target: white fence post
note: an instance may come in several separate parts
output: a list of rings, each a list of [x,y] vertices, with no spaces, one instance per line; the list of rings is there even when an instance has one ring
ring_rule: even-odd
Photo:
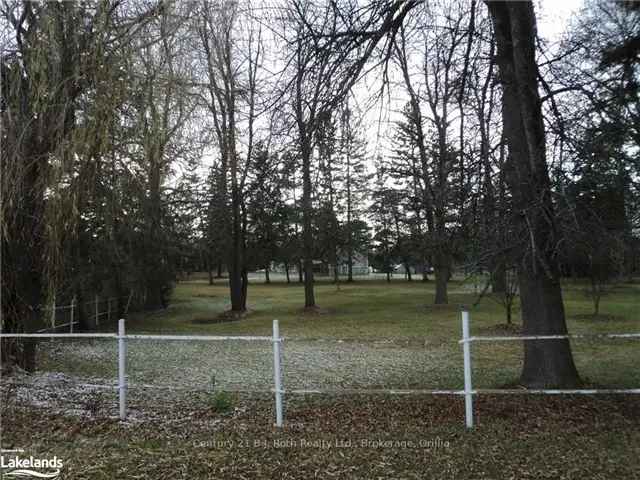
[[[278,320],[273,320],[273,336],[272,340],[273,346],[274,376],[275,407],[276,409],[276,427],[283,427],[283,408],[282,395],[283,391],[281,373],[280,350],[280,345],[281,339],[279,333],[279,327]]]
[[[70,312],[70,333],[73,333],[74,316],[74,312],[76,300],[76,299],[75,295],[72,299],[71,303]]]
[[[118,379],[119,401],[119,412],[120,420],[124,421],[126,418],[126,392],[127,388],[126,381],[126,374],[125,370],[126,364],[126,354],[125,331],[125,319],[120,319],[118,323]]]
[[[465,311],[462,311],[462,326],[463,346],[464,368],[464,384],[465,406],[465,411],[466,427],[470,429],[473,428],[473,404],[472,381],[470,342],[469,312]]]

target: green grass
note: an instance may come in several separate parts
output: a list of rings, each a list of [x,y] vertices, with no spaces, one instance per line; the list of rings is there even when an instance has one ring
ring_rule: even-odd
[[[640,478],[636,459],[640,453],[640,399],[636,396],[479,396],[473,401],[477,428],[470,433],[463,428],[464,408],[462,398],[422,396],[286,396],[285,429],[274,430],[272,395],[231,399],[186,394],[186,398],[158,395],[148,403],[132,395],[131,408],[158,412],[140,424],[126,425],[104,416],[92,419],[56,414],[17,403],[3,413],[3,447],[24,447],[30,455],[56,454],[65,460],[64,478],[356,478],[531,479],[546,478],[581,479]],[[467,304],[472,316],[472,334],[485,335],[503,331],[504,313],[499,305],[487,298],[474,308],[475,297],[462,282],[451,282],[450,306],[433,307],[433,284],[367,281],[339,287],[321,281],[315,289],[321,314],[303,314],[303,289],[297,284],[250,284],[249,297],[250,314],[238,322],[209,324],[228,308],[227,285],[193,281],[178,284],[167,312],[129,316],[128,332],[145,332],[270,335],[272,318],[279,319],[284,337],[345,339],[340,348],[349,349],[350,340],[369,345],[375,339],[395,339],[402,349],[412,349],[434,364],[419,367],[430,387],[461,387],[460,307]],[[640,332],[640,284],[616,285],[603,300],[599,318],[591,316],[592,305],[581,284],[567,283],[563,291],[570,332]],[[587,383],[605,386],[640,387],[639,341],[576,341],[571,344],[580,374]],[[474,386],[497,387],[517,381],[522,360],[522,345],[518,342],[473,344]],[[71,351],[70,365],[92,364],[81,360],[94,350],[102,353],[101,362],[114,366],[112,350],[89,348]],[[352,441],[356,448],[302,448],[301,440]],[[361,446],[363,441],[410,441],[418,448]],[[447,448],[422,448],[420,443],[438,438],[449,443]],[[167,374],[163,361],[174,358],[168,354],[156,359],[159,379]],[[194,362],[203,361],[208,348],[205,344],[188,359]],[[398,363],[404,350],[398,350],[388,361]],[[323,349],[336,342],[307,342]],[[60,363],[70,351],[63,348],[55,359]],[[385,350],[376,350],[372,360],[380,362]],[[285,361],[295,348],[285,345]]]
[[[356,284],[342,284],[338,290],[333,284],[318,283],[315,288],[317,303],[321,310],[319,314],[303,314],[304,292],[299,284],[254,284],[249,286],[248,315],[239,322],[216,324],[203,324],[212,321],[228,307],[228,287],[222,283],[210,286],[203,282],[180,283],[176,287],[169,310],[155,315],[138,314],[131,317],[131,327],[139,331],[158,331],[242,334],[269,334],[271,330],[271,320],[278,318],[283,335],[294,337],[320,337],[343,338],[384,337],[408,338],[415,337],[450,338],[459,327],[456,321],[460,305],[468,304],[474,300],[470,294],[450,294],[450,306],[433,307],[433,293],[431,285],[421,283],[364,281]],[[488,301],[476,311],[500,317],[499,307]],[[459,291],[459,281],[451,284],[451,290]]]
[[[472,314],[472,334],[489,326],[505,323],[504,309],[496,302],[486,296],[478,306],[473,306],[477,298],[473,292],[463,292],[471,287],[459,281],[450,282],[449,306],[433,306],[434,294],[432,283],[397,281],[389,283],[378,281],[363,281],[351,284],[341,284],[338,290],[333,284],[319,282],[316,286],[316,301],[321,310],[320,314],[307,314],[303,313],[304,293],[300,284],[273,283],[269,285],[258,283],[249,285],[248,305],[250,312],[239,322],[215,323],[216,317],[229,308],[227,285],[218,280],[212,287],[203,281],[183,282],[177,284],[167,311],[154,314],[137,313],[130,316],[129,328],[138,331],[165,331],[189,333],[268,334],[271,329],[271,321],[277,317],[285,336],[304,337],[355,338],[378,337],[451,339],[460,337],[459,310],[466,305]],[[634,284],[625,284],[615,287],[603,300],[599,319],[585,318],[592,312],[592,303],[585,294],[583,285],[567,284],[563,290],[569,327],[572,332],[602,332],[638,328],[640,324],[640,287]],[[516,312],[515,323],[519,321]]]
[[[461,334],[459,311],[465,305],[471,313],[471,333],[477,335],[494,335],[505,321],[504,309],[487,296],[475,307],[477,298],[470,285],[457,281],[450,282],[449,306],[433,306],[434,294],[432,283],[397,281],[389,283],[382,281],[365,281],[337,286],[326,282],[316,284],[316,299],[321,311],[313,314],[303,313],[304,293],[301,284],[274,283],[269,285],[258,283],[249,285],[249,314],[239,322],[211,323],[228,308],[228,286],[221,281],[211,286],[203,281],[182,282],[176,286],[170,307],[165,312],[148,315],[138,314],[130,316],[129,331],[219,334],[243,334],[270,335],[272,319],[279,319],[282,336],[293,338],[376,339],[415,340],[445,351],[451,363],[448,367],[457,374],[461,368],[458,341]],[[592,317],[592,304],[585,292],[586,285],[566,282],[563,289],[568,325],[572,333],[640,332],[640,286],[636,284],[621,284],[613,287],[603,299],[599,317]],[[586,383],[619,387],[640,385],[640,348],[637,340],[574,340],[572,344],[576,363]],[[519,342],[479,343],[473,345],[474,376],[480,386],[495,387],[516,381],[522,360],[522,346]],[[513,317],[516,327],[520,322],[518,312]]]

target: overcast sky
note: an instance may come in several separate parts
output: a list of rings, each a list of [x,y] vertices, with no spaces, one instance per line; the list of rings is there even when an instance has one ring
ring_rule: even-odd
[[[568,25],[571,18],[580,8],[584,4],[583,0],[537,0],[536,5],[537,9],[538,29],[541,36],[551,41],[559,39]]]
[[[380,90],[376,80],[377,76],[375,72],[370,78],[366,79],[354,88],[353,95],[350,100],[351,107],[361,111],[366,110],[365,116],[362,120],[362,124],[368,144],[369,157],[372,161],[378,154],[384,155],[388,153],[388,130],[393,127],[393,121],[398,117],[384,107],[380,108],[380,104],[371,104],[371,93]],[[560,41],[572,18],[584,3],[584,0],[534,0],[535,6],[539,36],[547,41],[551,52],[553,50],[553,45]],[[405,100],[400,100],[404,95],[401,89],[396,89],[392,94],[392,103],[402,104]],[[213,159],[207,155],[203,161],[203,172],[205,172]]]
[[[539,37],[547,41],[549,52],[553,52],[555,46],[560,42],[572,19],[583,5],[585,0],[534,0]],[[375,107],[368,109],[364,122],[367,126],[366,131],[368,146],[372,159],[379,154],[384,155],[388,153],[387,148],[389,144],[388,129],[393,128],[393,121],[397,119],[397,115],[384,109],[381,112],[379,104]],[[368,85],[360,85],[355,88],[355,100],[365,104],[367,92],[377,91],[369,82],[365,80]],[[400,88],[397,92],[396,102],[401,105],[404,101],[398,100],[401,95],[404,99],[404,94]]]

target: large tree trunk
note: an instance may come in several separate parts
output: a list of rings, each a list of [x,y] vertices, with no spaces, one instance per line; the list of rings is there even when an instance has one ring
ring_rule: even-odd
[[[208,257],[206,263],[207,270],[208,274],[208,281],[209,285],[213,285],[214,284],[213,273],[213,262],[210,254]]]
[[[524,335],[566,334],[567,330],[555,249],[558,241],[546,159],[545,134],[537,82],[537,68],[535,57],[536,22],[532,3],[526,2],[486,1],[493,19],[498,50],[497,60],[503,85],[503,123],[509,149],[509,157],[506,163],[506,180],[513,196],[514,211],[518,212],[517,223],[518,230],[514,239],[520,249],[518,269]],[[524,341],[524,364],[520,382],[529,387],[572,387],[579,383],[579,379],[568,340]]]
[[[450,276],[450,267],[448,255],[443,252],[439,252],[434,255],[435,263],[434,267],[435,277],[435,297],[434,304],[448,304],[448,283]]]
[[[449,271],[448,267],[442,266],[436,266],[435,271],[435,298],[434,303],[438,305],[448,304],[448,291],[447,284],[449,275]]]
[[[143,267],[145,271],[146,294],[145,299],[145,310],[154,311],[164,308],[165,303],[163,298],[164,276],[162,256],[161,221],[161,205],[160,186],[161,182],[160,165],[162,150],[159,146],[154,146],[148,154],[150,167],[149,176],[149,195],[146,200],[148,205],[147,211],[148,217],[147,235],[145,239],[146,247],[146,256]]]
[[[242,282],[241,293],[241,298],[242,312],[246,311],[247,307],[248,285],[248,270],[243,267],[241,277]]]
[[[302,148],[303,170],[303,195],[302,199],[303,217],[303,238],[304,268],[305,308],[311,308],[316,307],[314,291],[313,260],[313,242],[312,219],[312,207],[311,158],[311,148],[306,141]]]
[[[230,248],[229,275],[229,282],[231,305],[232,312],[241,312],[245,311],[246,282],[244,282],[242,250],[242,241],[239,199],[236,193],[231,197],[237,197],[232,200],[233,223],[232,221],[232,240]]]
[[[493,269],[490,274],[490,278],[492,293],[505,293],[507,288],[507,283],[506,270],[504,264],[497,264]]]

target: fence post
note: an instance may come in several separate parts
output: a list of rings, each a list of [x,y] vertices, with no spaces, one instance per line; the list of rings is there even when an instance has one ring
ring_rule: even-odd
[[[465,406],[465,411],[466,427],[470,429],[473,428],[473,401],[472,384],[471,363],[469,317],[469,312],[465,311],[462,311],[462,326],[463,346],[464,368],[464,384]]]
[[[273,347],[274,375],[274,389],[275,397],[276,419],[276,427],[283,427],[283,406],[282,397],[283,391],[281,373],[280,350],[280,345],[281,339],[279,333],[279,327],[278,320],[273,320],[273,335],[272,339]]]
[[[95,296],[95,323],[96,327],[99,326],[99,296],[97,293]]]
[[[70,333],[73,333],[74,316],[74,312],[76,300],[76,299],[75,295],[72,299],[71,303],[70,312]]]
[[[126,368],[126,354],[125,331],[125,319],[120,319],[118,323],[118,379],[119,401],[119,416],[122,421],[126,420],[126,392],[127,388],[125,366]]]

